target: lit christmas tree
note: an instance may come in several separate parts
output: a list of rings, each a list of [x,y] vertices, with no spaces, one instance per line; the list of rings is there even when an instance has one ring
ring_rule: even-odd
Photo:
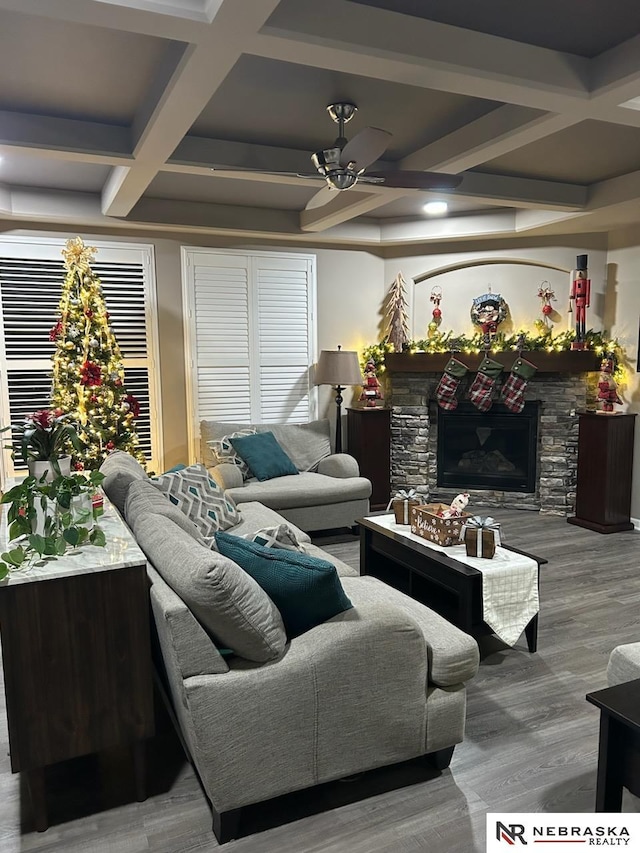
[[[52,407],[72,415],[78,425],[78,431],[85,449],[73,452],[77,467],[96,469],[109,452],[116,449],[129,452],[145,465],[145,458],[138,448],[138,438],[134,422],[139,413],[139,402],[127,392],[124,383],[124,371],[120,349],[111,327],[99,279],[91,269],[96,248],[85,246],[80,237],[68,241],[62,252],[67,272],[58,309],[58,321],[49,334],[55,344],[53,363]]]

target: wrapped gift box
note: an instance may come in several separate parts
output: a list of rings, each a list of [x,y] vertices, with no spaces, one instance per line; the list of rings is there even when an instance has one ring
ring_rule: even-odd
[[[411,532],[427,540],[444,547],[460,544],[460,534],[466,519],[470,518],[471,514],[464,512],[458,517],[443,518],[440,513],[450,510],[450,506],[438,503],[415,506],[411,508]]]
[[[483,518],[475,516],[465,522],[461,530],[461,539],[465,544],[467,556],[490,559],[494,557],[497,545],[501,544],[500,533],[500,525],[491,518]]]
[[[420,505],[420,500],[413,498],[407,499],[396,499],[392,501],[392,506],[395,516],[395,520],[397,524],[410,524],[411,512],[412,507]]]

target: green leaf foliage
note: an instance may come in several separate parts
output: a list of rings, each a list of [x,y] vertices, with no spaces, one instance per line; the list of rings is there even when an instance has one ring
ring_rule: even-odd
[[[106,538],[103,530],[98,527],[94,527],[90,534],[89,538],[91,543],[96,546],[103,547],[106,545]]]

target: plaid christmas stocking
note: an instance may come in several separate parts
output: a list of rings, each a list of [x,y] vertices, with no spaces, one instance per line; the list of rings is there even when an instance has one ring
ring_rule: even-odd
[[[469,390],[469,397],[474,406],[481,411],[488,411],[492,404],[491,396],[497,379],[504,367],[499,363],[485,356],[479,367],[478,372]]]
[[[524,392],[528,382],[535,374],[538,371],[536,367],[519,356],[512,366],[510,374],[503,386],[501,392],[501,398],[506,407],[513,413],[519,414],[524,407]]]
[[[467,374],[468,368],[462,363],[452,356],[447,364],[435,392],[436,398],[439,406],[448,411],[455,410],[458,404],[456,396],[460,381]]]

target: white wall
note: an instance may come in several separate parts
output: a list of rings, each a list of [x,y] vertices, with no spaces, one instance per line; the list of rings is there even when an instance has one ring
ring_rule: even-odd
[[[473,266],[444,273],[414,285],[413,278],[463,262],[471,264],[492,259],[517,259],[552,265],[568,270],[574,268],[577,254],[588,254],[591,285],[591,307],[588,312],[587,328],[601,329],[603,325],[605,296],[607,277],[605,244],[600,236],[595,245],[577,245],[511,248],[484,250],[480,243],[477,250],[456,252],[454,246],[446,253],[424,255],[412,254],[385,261],[385,279],[388,288],[399,270],[404,274],[410,296],[412,337],[419,339],[427,336],[427,325],[431,321],[433,305],[429,299],[433,285],[439,285],[442,290],[442,316],[441,331],[453,330],[457,334],[471,335],[476,330],[470,318],[471,299],[488,291],[489,284],[493,293],[500,293],[509,306],[510,316],[499,329],[507,333],[521,329],[534,331],[534,322],[542,317],[537,292],[542,282],[548,280],[556,295],[553,318],[555,331],[562,331],[574,325],[568,314],[570,274],[541,266],[496,263]]]

